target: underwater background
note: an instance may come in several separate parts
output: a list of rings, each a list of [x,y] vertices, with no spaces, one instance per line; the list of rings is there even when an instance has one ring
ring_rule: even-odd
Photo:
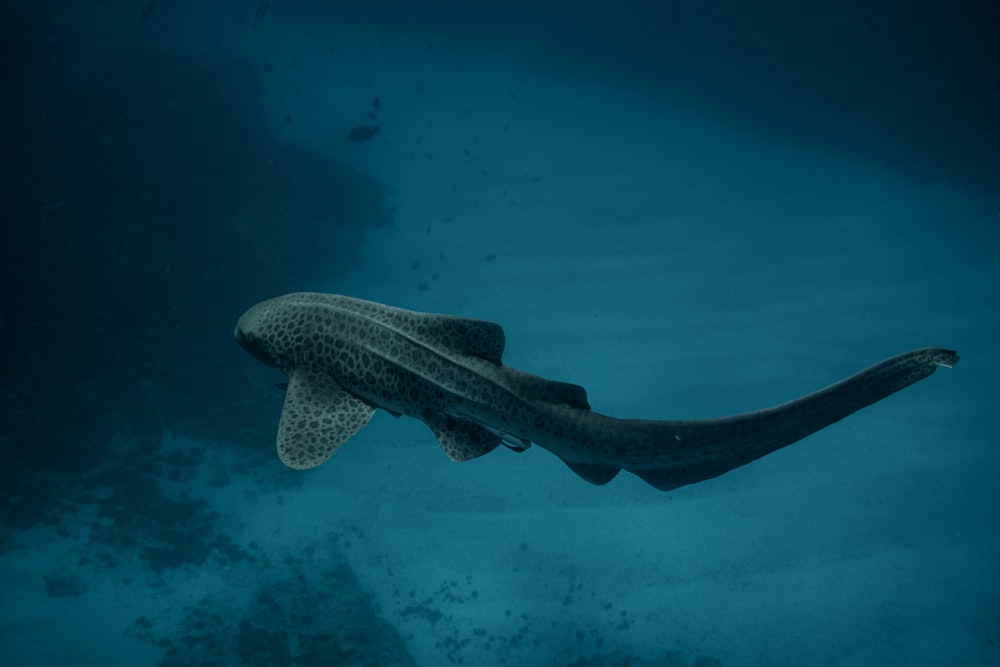
[[[1000,446],[988,419],[997,415],[1000,329],[1000,8],[986,1],[867,2],[711,1],[534,2],[229,0],[7,1],[0,18],[3,63],[0,360],[0,659],[4,665],[520,665],[527,666],[1000,665]],[[325,465],[303,473],[284,468],[273,450],[284,377],[247,356],[232,340],[236,318],[256,301],[299,289],[340,293],[409,308],[494,320],[507,331],[505,364],[586,387],[595,410],[622,418],[709,418],[771,406],[813,391],[893,354],[928,345],[958,349],[962,362],[796,444],[716,479],[663,494],[627,474],[602,487],[588,485],[542,448],[451,463],[424,424],[382,412]]]

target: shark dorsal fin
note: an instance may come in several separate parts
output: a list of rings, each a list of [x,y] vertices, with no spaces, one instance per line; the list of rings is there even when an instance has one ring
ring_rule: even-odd
[[[445,315],[428,314],[417,320],[415,336],[420,340],[426,335],[428,341],[459,353],[480,358],[498,364],[502,363],[502,357],[505,346],[505,336],[502,326],[492,321]]]
[[[501,363],[505,345],[505,335],[501,326],[493,321],[442,314],[413,311],[346,296],[311,293],[290,295],[306,304],[318,303],[368,319],[390,328],[411,339],[430,347],[441,347],[460,354],[477,357],[497,364]]]

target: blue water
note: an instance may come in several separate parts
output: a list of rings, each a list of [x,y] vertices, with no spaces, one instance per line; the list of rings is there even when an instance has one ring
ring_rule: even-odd
[[[90,2],[13,2],[3,13],[3,137],[0,443],[0,653],[4,665],[484,665],[562,666],[984,665],[1000,663],[999,448],[988,422],[996,410],[1000,225],[1000,54],[994,40],[999,12],[986,3],[621,2],[614,3],[365,2]],[[292,290],[332,291],[405,307],[495,320],[507,331],[506,364],[586,387],[595,410],[616,416],[659,419],[712,417],[766,407],[827,385],[885,357],[924,345],[956,348],[963,361],[799,443],[713,480],[662,494],[626,473],[603,487],[589,485],[542,448],[452,464],[422,423],[381,413],[326,464],[305,473],[286,469],[273,452],[284,378],[246,355],[231,339],[235,320],[252,303]],[[373,128],[364,142],[347,140],[358,126]]]

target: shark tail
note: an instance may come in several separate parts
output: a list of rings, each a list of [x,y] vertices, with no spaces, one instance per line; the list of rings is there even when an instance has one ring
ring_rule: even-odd
[[[570,467],[583,478],[596,483],[610,480],[619,467],[631,472],[656,488],[665,491],[716,477],[796,442],[931,375],[939,367],[952,367],[960,360],[955,351],[941,348],[923,348],[891,357],[823,389],[769,409],[716,419],[676,421],[619,420],[594,413],[588,413],[602,423],[593,435],[609,443],[600,466],[569,463]]]

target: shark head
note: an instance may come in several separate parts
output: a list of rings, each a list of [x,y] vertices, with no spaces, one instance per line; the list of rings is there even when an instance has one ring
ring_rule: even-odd
[[[329,458],[338,447],[366,424],[374,412],[374,407],[345,391],[324,369],[323,341],[317,340],[319,324],[315,305],[320,299],[311,294],[293,294],[261,302],[247,310],[239,319],[234,331],[235,340],[252,356],[267,365],[278,368],[288,376],[288,383],[282,386],[286,391],[277,437],[277,448],[280,459],[288,466],[298,469],[313,468]]]
[[[288,372],[292,366],[296,357],[295,338],[281,321],[280,305],[272,299],[254,305],[240,317],[235,327],[234,336],[238,344],[255,358],[265,364]]]

